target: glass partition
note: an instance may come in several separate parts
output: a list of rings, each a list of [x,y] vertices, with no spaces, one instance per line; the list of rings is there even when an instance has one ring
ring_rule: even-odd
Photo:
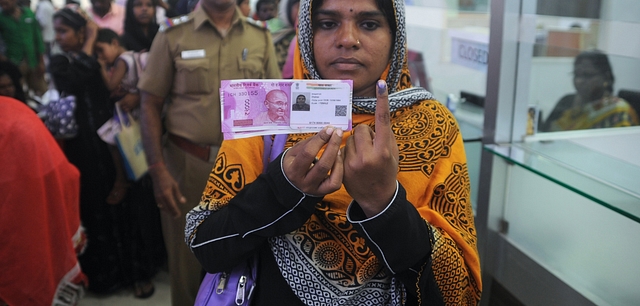
[[[608,135],[584,137],[551,141],[538,141],[499,145],[488,145],[484,148],[505,159],[599,204],[636,222],[640,223],[640,185],[637,178],[640,173],[640,160],[637,155],[639,150],[634,148],[640,140],[640,128],[636,128],[636,133],[623,133],[615,135]],[[618,148],[615,152],[601,149],[609,145],[614,145]]]
[[[487,99],[484,136],[485,152],[482,157],[478,231],[485,244],[480,246],[485,272],[526,304],[554,304],[539,302],[550,296],[557,301],[582,301],[578,303],[556,303],[566,305],[635,305],[640,298],[640,292],[625,283],[637,277],[639,265],[633,254],[638,244],[633,242],[640,233],[640,191],[637,179],[640,175],[640,128],[637,116],[640,108],[640,0],[494,0],[492,5],[491,52],[489,56]],[[556,291],[539,291],[553,281],[568,286]],[[612,250],[621,250],[613,262],[607,262]],[[519,251],[517,258],[506,252],[510,246]]]
[[[519,78],[519,103],[527,103],[529,112],[528,129],[527,134],[573,130],[631,126],[640,124],[638,117],[640,110],[640,39],[640,1],[634,0],[576,0],[570,1],[532,0],[536,3],[534,12],[529,12],[522,15],[520,47],[523,51],[519,60],[519,66],[530,68],[528,74]]]
[[[637,162],[640,150],[636,140],[640,134],[639,120],[640,108],[640,24],[640,0],[569,0],[565,1],[537,0],[522,0],[518,41],[517,73],[513,114],[512,139],[514,143],[525,141],[519,147],[537,155],[558,157],[554,163],[558,168],[573,169],[588,180],[596,177],[600,183],[622,190],[630,190],[630,185],[637,185],[632,178],[640,175]],[[627,206],[637,202],[639,192],[635,189],[631,194],[637,195],[614,205],[610,199],[602,201],[628,213]],[[588,197],[598,188],[579,188],[578,192],[585,191]],[[592,138],[588,146],[570,145]],[[616,155],[620,152],[631,152],[631,157],[621,158]],[[542,176],[558,172],[549,167]],[[596,196],[601,201],[604,193]],[[560,184],[571,183],[560,180]]]

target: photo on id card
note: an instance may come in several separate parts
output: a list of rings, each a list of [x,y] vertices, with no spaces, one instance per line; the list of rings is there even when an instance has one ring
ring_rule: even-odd
[[[351,106],[352,92],[351,88],[352,84],[350,80],[341,81],[313,80],[306,80],[304,81],[294,81],[291,87],[291,100],[290,125],[291,129],[296,129],[303,130],[313,128],[318,129],[328,125],[340,128],[347,131],[351,125]]]

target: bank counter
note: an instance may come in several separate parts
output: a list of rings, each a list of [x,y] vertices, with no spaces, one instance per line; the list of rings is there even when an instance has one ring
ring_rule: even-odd
[[[421,85],[433,92],[438,100],[450,107],[460,125],[468,160],[484,285],[482,305],[639,305],[640,293],[636,285],[640,278],[640,209],[640,127],[613,128],[543,133],[540,128],[561,98],[576,93],[574,82],[576,56],[586,50],[598,49],[607,56],[615,76],[612,95],[623,92],[640,93],[640,5],[640,0],[572,0],[562,1],[540,0],[408,0],[407,17],[409,50],[420,53],[420,67],[426,76]]]

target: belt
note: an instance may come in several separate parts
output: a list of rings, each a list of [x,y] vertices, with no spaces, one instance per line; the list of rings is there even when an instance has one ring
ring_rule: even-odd
[[[210,156],[212,152],[217,152],[217,150],[211,150],[211,145],[196,144],[185,138],[174,134],[169,133],[168,136],[169,140],[173,142],[176,146],[188,153],[204,161],[211,162],[215,160],[216,156]]]

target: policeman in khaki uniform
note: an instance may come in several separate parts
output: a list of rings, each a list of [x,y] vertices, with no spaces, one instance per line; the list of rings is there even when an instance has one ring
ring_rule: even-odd
[[[246,79],[281,78],[271,37],[267,29],[246,20],[236,8],[236,0],[201,0],[201,7],[189,15],[169,20],[157,35],[150,50],[147,65],[138,85],[141,92],[141,126],[143,141],[158,207],[162,210],[162,226],[168,253],[172,301],[173,305],[193,305],[200,282],[201,266],[184,242],[185,214],[198,204],[223,138],[221,134],[219,92],[220,81],[224,79]],[[161,111],[168,96],[164,125],[167,133],[162,137]]]

